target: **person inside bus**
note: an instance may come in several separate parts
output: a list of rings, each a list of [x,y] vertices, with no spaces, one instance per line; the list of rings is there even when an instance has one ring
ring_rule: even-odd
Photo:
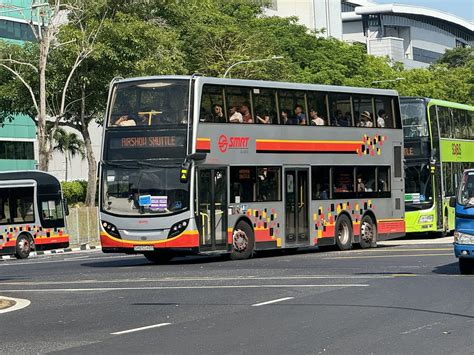
[[[132,115],[125,115],[120,117],[115,121],[114,126],[135,126],[137,125],[135,121],[131,116]]]
[[[269,124],[270,122],[270,118],[268,110],[264,110],[263,109],[262,114],[257,113],[256,118],[257,116],[257,122],[263,124]]]
[[[306,116],[303,112],[303,107],[299,104],[295,106],[294,111],[295,116],[294,117],[294,124],[301,125],[305,125],[306,123]]]
[[[364,111],[361,115],[360,117],[359,126],[362,127],[373,127],[373,124],[371,115],[368,111]]]
[[[212,110],[212,121],[218,123],[225,123],[225,117],[223,111],[222,106],[218,104],[214,104]]]
[[[242,115],[238,110],[237,106],[231,106],[229,110],[229,122],[234,123],[241,123],[243,122],[243,118]]]
[[[239,110],[242,115],[243,124],[244,123],[254,123],[253,118],[250,112],[248,104],[243,104],[240,106],[240,110]]]
[[[311,108],[310,111],[311,125],[325,125],[325,122],[323,118],[319,117],[318,112],[313,108]]]
[[[385,121],[387,118],[387,114],[385,110],[381,109],[378,112],[377,123],[377,127],[382,128],[386,127],[385,126]]]
[[[337,109],[334,113],[334,117],[333,121],[335,126],[341,126],[345,127],[349,126],[349,124],[347,118],[347,112],[345,117],[341,110]]]
[[[357,192],[365,192],[366,190],[365,183],[363,181],[362,175],[359,174],[357,177]]]

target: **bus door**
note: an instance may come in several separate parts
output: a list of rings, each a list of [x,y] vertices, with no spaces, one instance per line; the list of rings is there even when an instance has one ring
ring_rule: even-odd
[[[286,243],[290,245],[293,244],[309,244],[309,195],[308,185],[309,175],[309,170],[305,168],[285,168],[285,213]]]
[[[211,169],[202,169],[198,170],[198,214],[200,230],[200,246],[201,250],[206,250],[210,251],[217,250],[227,250],[227,168],[213,168]]]

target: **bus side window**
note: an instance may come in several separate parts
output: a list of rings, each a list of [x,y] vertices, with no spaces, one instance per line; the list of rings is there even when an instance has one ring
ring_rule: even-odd
[[[392,106],[392,99],[388,97],[376,97],[375,102],[376,126],[380,128],[394,128],[394,120]]]
[[[312,169],[312,200],[326,200],[330,198],[330,167],[326,166],[313,166]]]
[[[13,223],[30,223],[34,222],[34,211],[33,200],[34,187],[23,187],[11,189],[10,194],[10,210]]]
[[[226,105],[227,109],[233,108],[233,112],[232,117],[235,112],[238,118],[229,118],[230,121],[236,123],[255,123],[253,116],[251,102],[250,89],[246,87],[226,87],[225,91],[226,95]]]
[[[253,100],[255,111],[256,123],[261,124],[278,124],[278,120],[276,100],[276,89],[265,89],[253,88]]]
[[[353,95],[354,117],[355,125],[358,127],[375,127],[374,121],[374,117],[373,113],[374,111],[373,104],[371,96],[363,95]]]
[[[226,110],[224,104],[224,92],[223,87],[215,85],[204,85],[203,89],[200,112],[201,112],[199,120],[202,122],[208,122],[225,123],[227,120],[227,115]]]
[[[9,193],[8,189],[0,189],[0,224],[7,224],[11,223],[10,213],[9,198]]]
[[[329,116],[327,110],[326,98],[326,94],[319,92],[307,92],[307,98],[309,114],[308,121],[308,125],[329,125],[328,120]]]
[[[280,120],[280,124],[299,125],[304,125],[308,124],[308,111],[306,107],[305,100],[305,93],[300,91],[290,90],[279,90],[279,109],[282,116]]]
[[[336,126],[346,127],[353,126],[351,98],[350,94],[329,94],[329,103],[331,118],[331,125]]]
[[[230,175],[231,195],[234,200],[231,199],[230,203],[255,202],[256,200],[256,167],[231,167],[230,171]]]
[[[344,198],[355,197],[354,182],[354,168],[351,166],[337,166],[332,169],[333,171],[333,182],[334,188],[333,198]]]

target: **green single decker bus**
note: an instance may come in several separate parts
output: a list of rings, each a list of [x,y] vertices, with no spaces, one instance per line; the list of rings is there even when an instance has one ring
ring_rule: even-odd
[[[474,168],[474,106],[467,105],[427,98],[409,97],[400,98],[401,112],[404,130],[405,182],[405,220],[407,233],[426,233],[447,234],[454,229],[454,209],[449,206],[449,197],[455,196],[458,183],[464,169]]]

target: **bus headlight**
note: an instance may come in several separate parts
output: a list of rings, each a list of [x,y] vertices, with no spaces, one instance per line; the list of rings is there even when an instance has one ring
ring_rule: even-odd
[[[121,238],[117,228],[112,224],[108,222],[104,221],[101,222],[103,228],[106,232],[112,236],[119,238]]]
[[[432,215],[429,215],[425,216],[421,216],[418,221],[418,223],[432,223],[434,219],[434,216]]]
[[[168,235],[168,238],[174,237],[182,233],[187,227],[189,223],[189,220],[187,219],[174,224],[171,228]]]
[[[454,236],[454,242],[458,244],[474,244],[474,235],[472,235],[455,231]]]

